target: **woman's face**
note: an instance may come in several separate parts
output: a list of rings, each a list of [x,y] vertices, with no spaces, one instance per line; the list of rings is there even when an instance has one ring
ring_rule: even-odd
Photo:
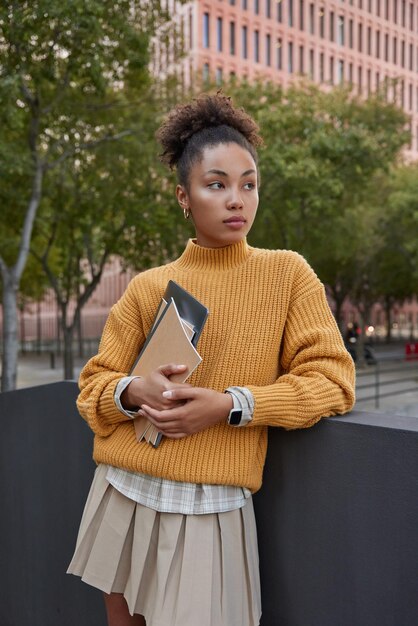
[[[258,205],[257,171],[254,159],[248,151],[234,142],[205,148],[201,161],[194,164],[190,169],[188,191],[182,185],[177,186],[176,192],[180,207],[190,209],[196,233],[197,244],[204,247],[216,248],[239,242],[248,234],[254,221]]]

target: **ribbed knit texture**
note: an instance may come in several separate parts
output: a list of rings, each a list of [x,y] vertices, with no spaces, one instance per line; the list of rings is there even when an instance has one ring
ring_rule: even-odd
[[[141,273],[132,280],[123,296],[112,309],[104,330],[98,354],[87,363],[80,376],[79,411],[95,433],[94,455],[95,461],[173,480],[211,484],[228,484],[247,487],[254,492],[261,486],[267,443],[267,425],[292,429],[309,427],[321,418],[350,410],[354,402],[354,367],[327,303],[323,286],[305,260],[295,252],[262,250],[250,247],[245,240],[224,248],[214,249],[202,248],[190,240],[183,254],[176,262]],[[152,324],[156,310],[169,279],[175,280],[209,308],[209,316],[197,347],[203,360],[187,382],[221,391],[232,385],[247,386],[255,397],[255,410],[252,422],[248,426],[237,428],[224,423],[180,440],[165,438],[157,449],[136,440],[132,422],[115,407],[114,392],[119,379],[129,372]]]

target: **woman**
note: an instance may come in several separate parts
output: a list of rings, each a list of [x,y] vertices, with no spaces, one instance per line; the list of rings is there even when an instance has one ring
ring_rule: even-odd
[[[177,199],[186,219],[192,219],[196,234],[176,261],[141,273],[133,279],[119,302],[111,310],[97,355],[87,363],[80,376],[79,410],[95,433],[94,456],[98,466],[82,520],[76,550],[69,570],[104,591],[109,626],[141,625],[160,626],[257,626],[261,614],[256,533],[251,494],[260,489],[267,444],[267,425],[292,429],[312,426],[322,417],[350,411],[354,401],[354,368],[328,306],[322,284],[303,258],[293,251],[252,249],[245,241],[257,213],[259,180],[256,148],[261,142],[255,121],[223,95],[217,93],[174,108],[157,134],[163,148],[162,161],[178,170]],[[165,364],[144,378],[127,376],[149,331],[164,290],[172,278],[209,308],[210,314],[197,348],[203,359],[186,384],[174,384],[169,376],[186,370],[181,363]],[[139,413],[146,416],[165,436],[156,450],[146,442],[137,443],[132,420]]]

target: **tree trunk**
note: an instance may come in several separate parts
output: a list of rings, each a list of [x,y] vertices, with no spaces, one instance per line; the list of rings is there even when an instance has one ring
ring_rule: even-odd
[[[386,297],[385,302],[386,324],[386,342],[390,344],[392,337],[392,303],[390,299]]]
[[[3,268],[2,274],[3,290],[3,346],[1,391],[10,391],[16,388],[17,373],[18,343],[18,312],[17,301],[18,283],[12,270]]]
[[[41,198],[43,174],[43,167],[41,161],[35,156],[35,169],[32,184],[32,192],[25,218],[17,260],[13,267],[8,267],[0,255],[0,264],[3,282],[3,344],[2,367],[2,391],[7,391],[15,389],[17,376],[18,348],[17,315],[17,295],[22,274],[25,267],[29,251],[30,240],[34,222]]]
[[[342,317],[342,307],[344,300],[344,298],[340,299],[342,298],[337,297],[336,299],[335,297],[335,318],[338,326],[343,336],[344,334],[343,322]]]
[[[64,347],[63,356],[64,376],[64,380],[70,380],[74,379],[74,368],[73,347],[73,343],[74,325],[72,325],[63,327],[63,340]]]

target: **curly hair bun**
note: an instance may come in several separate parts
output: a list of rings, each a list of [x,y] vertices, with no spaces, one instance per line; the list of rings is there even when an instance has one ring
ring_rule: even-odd
[[[177,164],[190,138],[198,132],[212,127],[227,126],[239,132],[248,142],[254,148],[262,144],[262,139],[258,132],[259,128],[255,121],[241,108],[235,108],[232,104],[230,97],[219,92],[214,95],[203,94],[194,99],[190,103],[178,105],[172,109],[158,131],[156,136],[162,147],[161,161],[173,169]]]

